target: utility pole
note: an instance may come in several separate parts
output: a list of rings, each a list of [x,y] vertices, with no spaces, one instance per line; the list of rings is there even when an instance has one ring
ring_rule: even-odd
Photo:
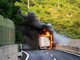
[[[29,8],[29,3],[30,5],[29,0],[27,0],[28,4],[28,10]]]

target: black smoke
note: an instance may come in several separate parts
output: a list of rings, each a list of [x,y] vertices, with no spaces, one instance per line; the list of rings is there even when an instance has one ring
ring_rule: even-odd
[[[26,45],[28,45],[33,49],[39,49],[39,36],[38,35],[42,33],[43,33],[43,29],[46,28],[52,35],[53,33],[51,26],[48,25],[44,23],[39,22],[39,21],[33,12],[30,12],[26,15],[21,14],[22,18],[23,18],[24,22],[18,25],[17,25],[16,29],[17,31],[22,33],[24,40],[23,38],[23,43],[21,44]],[[28,46],[24,47],[26,48]]]

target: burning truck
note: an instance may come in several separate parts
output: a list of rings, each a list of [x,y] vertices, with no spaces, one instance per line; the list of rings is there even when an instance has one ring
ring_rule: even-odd
[[[26,15],[21,14],[22,18],[23,16],[24,22],[18,25],[17,25],[16,29],[18,33],[19,32],[22,33],[23,37],[22,49],[51,49],[55,47],[54,39],[53,34],[53,28],[52,30],[51,24],[48,24],[42,23],[38,20],[33,12],[30,12]]]
[[[52,49],[54,41],[53,38],[53,32],[51,28],[51,25],[48,25],[48,24],[44,26],[47,26],[43,28],[42,33],[39,34],[39,45],[40,49]],[[42,26],[43,26],[43,25],[42,24]]]

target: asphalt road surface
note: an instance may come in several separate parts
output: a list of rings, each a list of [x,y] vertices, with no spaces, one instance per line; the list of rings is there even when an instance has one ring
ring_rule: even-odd
[[[29,56],[28,60],[80,60],[80,57],[79,57],[75,55],[70,54],[62,51],[54,50],[28,50],[30,51],[26,51],[29,55]],[[27,54],[23,53],[23,56],[21,60],[26,60],[26,55]]]

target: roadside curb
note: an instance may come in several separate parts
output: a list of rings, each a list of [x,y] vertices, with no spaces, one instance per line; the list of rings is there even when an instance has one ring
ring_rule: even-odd
[[[24,60],[28,60],[29,58],[29,54],[24,51],[21,51],[26,54],[26,59]]]

